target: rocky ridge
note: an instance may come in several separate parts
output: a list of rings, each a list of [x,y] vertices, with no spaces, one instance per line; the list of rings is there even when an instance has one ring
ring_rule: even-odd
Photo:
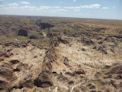
[[[104,37],[100,38],[100,43],[98,39],[97,41],[94,39],[76,37],[60,36],[52,36],[49,41],[50,43],[49,48],[40,48],[36,46],[29,42],[24,44],[18,44],[12,43],[1,45],[0,44],[0,48],[4,49],[0,53],[0,92],[121,92],[122,90],[122,58],[119,50],[122,46],[117,43],[116,48],[113,44],[113,41],[116,38],[109,38],[108,42],[105,42],[107,44],[104,44],[104,40],[101,39],[105,39]],[[110,43],[113,47],[110,47]],[[99,43],[103,45],[101,45],[97,44]]]

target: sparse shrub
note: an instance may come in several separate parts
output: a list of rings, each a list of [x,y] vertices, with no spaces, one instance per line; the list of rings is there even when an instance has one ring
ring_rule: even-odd
[[[37,25],[41,28],[39,29],[49,29],[55,26],[49,23],[42,23],[41,21],[37,21],[36,24]]]
[[[18,32],[18,35],[21,36],[28,36],[28,32],[24,29],[20,29]]]
[[[32,39],[37,39],[39,38],[35,35],[30,35],[29,38]]]

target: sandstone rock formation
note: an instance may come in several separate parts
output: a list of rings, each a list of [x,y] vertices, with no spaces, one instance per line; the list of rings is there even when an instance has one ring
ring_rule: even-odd
[[[0,92],[122,92],[122,33],[122,22],[115,20],[99,20],[95,19],[95,20],[90,19],[60,18],[45,17],[7,16],[0,16]]]
[[[122,90],[122,62],[121,55],[117,55],[116,53],[101,53],[98,48],[98,50],[93,48],[93,46],[98,46],[94,44],[95,40],[83,40],[80,38],[64,36],[58,37],[52,36],[50,40],[50,45],[48,49],[36,47],[30,43],[27,43],[23,45],[10,44],[8,45],[1,45],[1,48],[3,48],[3,50],[0,54],[0,92],[121,92]]]

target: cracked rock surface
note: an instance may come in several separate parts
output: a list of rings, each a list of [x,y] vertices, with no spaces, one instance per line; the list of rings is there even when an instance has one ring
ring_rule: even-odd
[[[6,16],[0,16],[0,92],[122,92],[122,22],[113,20],[100,20],[80,19],[60,18],[42,17]]]
[[[113,55],[100,53],[100,52],[94,49],[90,49],[93,48],[86,45],[85,45],[78,40],[73,40],[73,38],[52,38],[50,41],[50,45],[48,49],[42,49],[32,45],[31,43],[26,44],[26,46],[22,47],[4,46],[0,46],[4,49],[0,54],[1,61],[0,62],[0,92],[121,92],[122,84],[122,63],[120,57],[116,58],[113,57]]]

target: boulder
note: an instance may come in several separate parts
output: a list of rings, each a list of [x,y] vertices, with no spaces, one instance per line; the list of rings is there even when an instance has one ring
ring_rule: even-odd
[[[38,87],[42,87],[43,88],[53,86],[53,84],[50,78],[50,73],[48,72],[42,72],[39,76],[34,82],[34,84]]]

